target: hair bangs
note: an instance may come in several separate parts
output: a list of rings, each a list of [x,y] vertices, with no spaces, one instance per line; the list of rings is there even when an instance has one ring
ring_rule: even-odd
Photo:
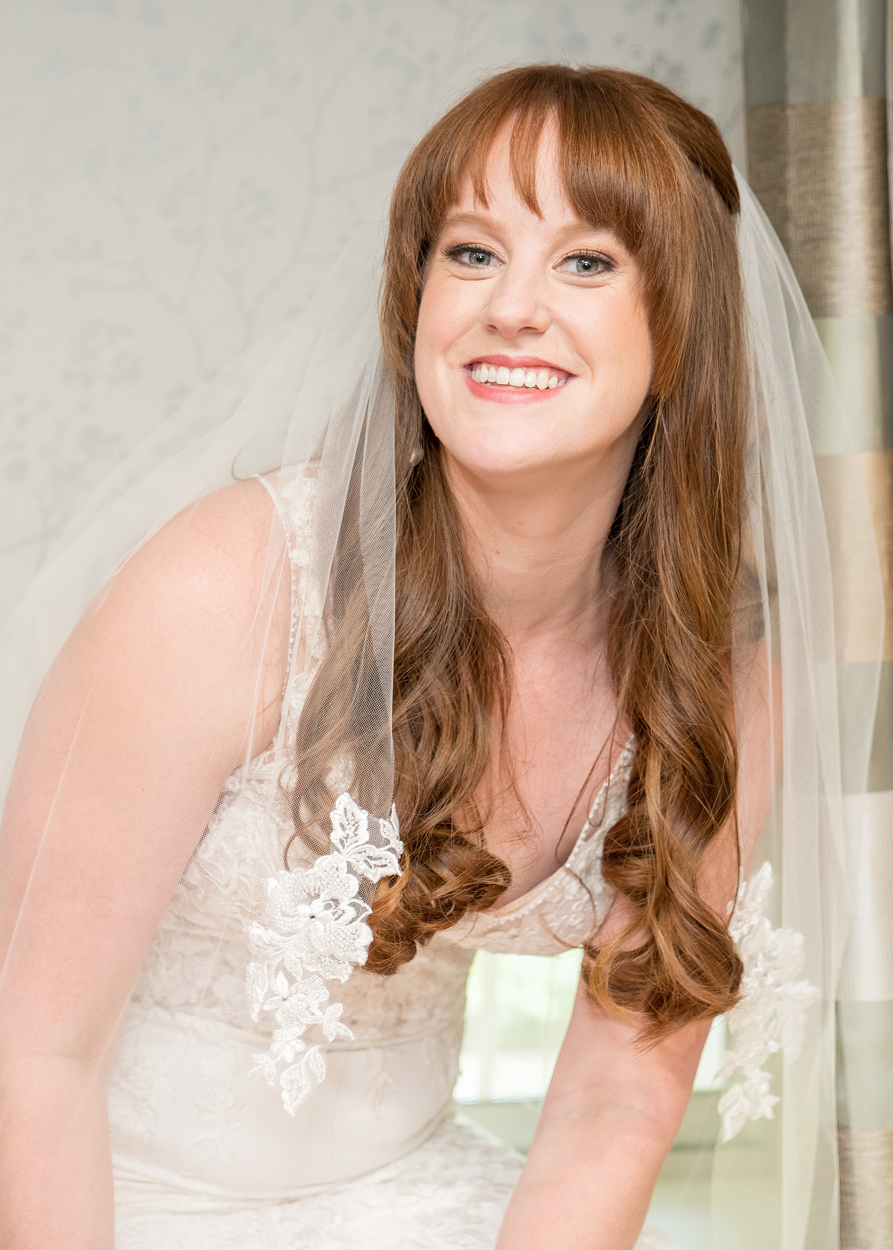
[[[505,129],[509,127],[509,159],[515,190],[530,210],[541,217],[537,186],[537,168],[542,135],[553,124],[557,131],[561,177],[567,199],[580,219],[596,227],[614,230],[628,249],[637,255],[644,241],[683,212],[685,171],[677,147],[669,138],[662,120],[643,102],[631,109],[627,100],[622,112],[612,91],[592,93],[588,84],[537,70],[539,75],[524,83],[524,73],[491,81],[472,98],[466,99],[447,117],[452,121],[448,162],[433,161],[429,203],[436,228],[458,199],[465,179],[470,180],[475,199],[485,208],[489,207],[487,171],[495,144]]]

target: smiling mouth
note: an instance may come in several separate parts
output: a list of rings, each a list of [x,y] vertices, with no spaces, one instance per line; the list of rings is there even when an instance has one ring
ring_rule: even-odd
[[[538,390],[554,389],[564,386],[572,375],[564,371],[553,368],[530,368],[518,367],[510,369],[508,366],[491,364],[487,362],[477,361],[466,366],[473,381],[496,388]]]

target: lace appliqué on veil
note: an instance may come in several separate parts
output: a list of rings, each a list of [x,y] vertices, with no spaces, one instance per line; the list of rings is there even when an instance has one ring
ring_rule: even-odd
[[[309,869],[278,872],[266,880],[264,919],[249,926],[249,936],[255,960],[248,965],[247,984],[253,1019],[258,1022],[262,1010],[273,1013],[276,1023],[269,1052],[255,1056],[258,1070],[274,1088],[278,1082],[286,1111],[293,1115],[315,1085],[325,1077],[326,1067],[321,1041],[309,1045],[304,1034],[315,1029],[326,1042],[354,1035],[341,1021],[342,1004],[331,1003],[326,981],[346,982],[355,966],[365,964],[373,932],[364,921],[372,909],[359,896],[361,879],[374,883],[400,873],[399,860],[403,850],[395,808],[389,820],[373,818],[346,793],[340,796],[331,814],[333,851],[319,857]],[[377,825],[379,840],[372,842],[370,824]]]
[[[770,1074],[761,1067],[770,1055],[782,1051],[787,1062],[795,1061],[804,1041],[807,1008],[819,998],[819,991],[806,980],[795,980],[804,962],[804,944],[802,935],[790,929],[775,929],[763,913],[773,882],[772,866],[767,862],[746,882],[741,883],[729,929],[744,965],[741,1002],[727,1014],[728,1030],[736,1045],[726,1052],[726,1061],[719,1075],[726,1079],[739,1071],[739,1077],[721,1097],[717,1106],[722,1119],[722,1138],[725,1143],[734,1138],[748,1120],[771,1119],[779,1098],[770,1092]]]

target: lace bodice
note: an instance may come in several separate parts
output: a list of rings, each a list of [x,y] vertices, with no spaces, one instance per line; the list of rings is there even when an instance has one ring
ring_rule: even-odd
[[[584,942],[605,916],[612,896],[599,871],[603,835],[622,810],[632,751],[627,746],[615,764],[566,863],[534,890],[505,907],[467,918],[431,942],[393,976],[381,977],[359,969],[322,1004],[332,1025],[315,1038],[330,1075],[288,1121],[278,1092],[267,1087],[255,1068],[270,1050],[276,1024],[275,1013],[254,1010],[245,971],[258,968],[257,934],[269,920],[269,887],[283,871],[283,850],[294,828],[278,786],[272,747],[230,776],[205,832],[165,912],[132,996],[110,1084],[113,1141],[120,1156],[157,1169],[171,1168],[201,1185],[293,1193],[333,1175],[351,1176],[396,1157],[427,1134],[442,1115],[456,1079],[468,969],[476,949],[553,955]],[[286,529],[297,597],[307,553],[314,480],[303,477],[272,492]],[[331,1128],[349,1105],[351,1123],[339,1148],[312,1163],[304,1147],[282,1162],[283,1135],[306,1141],[308,1127],[324,1118]],[[299,715],[307,685],[299,680],[285,695],[284,714],[287,726]],[[312,868],[314,854],[294,843],[288,859],[292,873]],[[245,1124],[257,1119],[254,1163],[244,1157]],[[305,634],[308,604],[301,603]],[[344,1092],[354,1083],[354,1101]]]

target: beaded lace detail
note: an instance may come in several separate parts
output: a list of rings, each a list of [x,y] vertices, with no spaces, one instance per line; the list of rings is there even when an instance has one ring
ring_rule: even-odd
[[[729,1032],[735,1047],[728,1049],[721,1075],[726,1079],[738,1072],[740,1076],[723,1094],[717,1106],[722,1119],[723,1142],[734,1138],[747,1121],[773,1117],[773,1109],[780,1099],[770,1092],[770,1075],[762,1066],[771,1054],[781,1052],[789,1063],[798,1056],[805,1036],[807,1008],[819,998],[819,991],[806,980],[796,978],[804,963],[804,944],[802,935],[790,929],[774,928],[764,914],[773,882],[772,866],[767,862],[746,882],[741,883],[729,928],[744,965],[741,1002],[726,1016]]]
[[[342,1003],[331,1003],[327,980],[346,982],[354,968],[365,963],[373,932],[365,922],[372,909],[359,895],[363,879],[372,883],[399,873],[399,858],[403,852],[396,812],[392,807],[391,820],[377,820],[345,793],[340,796],[332,813],[331,853],[319,857],[310,868],[275,873],[265,884],[266,904],[262,921],[253,923],[248,931],[255,960],[248,965],[247,981],[253,1021],[258,1021],[262,1011],[272,1012],[276,1022],[269,1053],[256,1054],[257,1068],[274,1087],[278,1081],[285,1110],[293,1115],[315,1084],[325,1078],[326,1066],[320,1043],[308,1046],[304,1034],[316,1030],[327,1043],[339,1038],[353,1040],[353,1032],[341,1021]],[[378,840],[373,842],[371,825],[378,826]]]

